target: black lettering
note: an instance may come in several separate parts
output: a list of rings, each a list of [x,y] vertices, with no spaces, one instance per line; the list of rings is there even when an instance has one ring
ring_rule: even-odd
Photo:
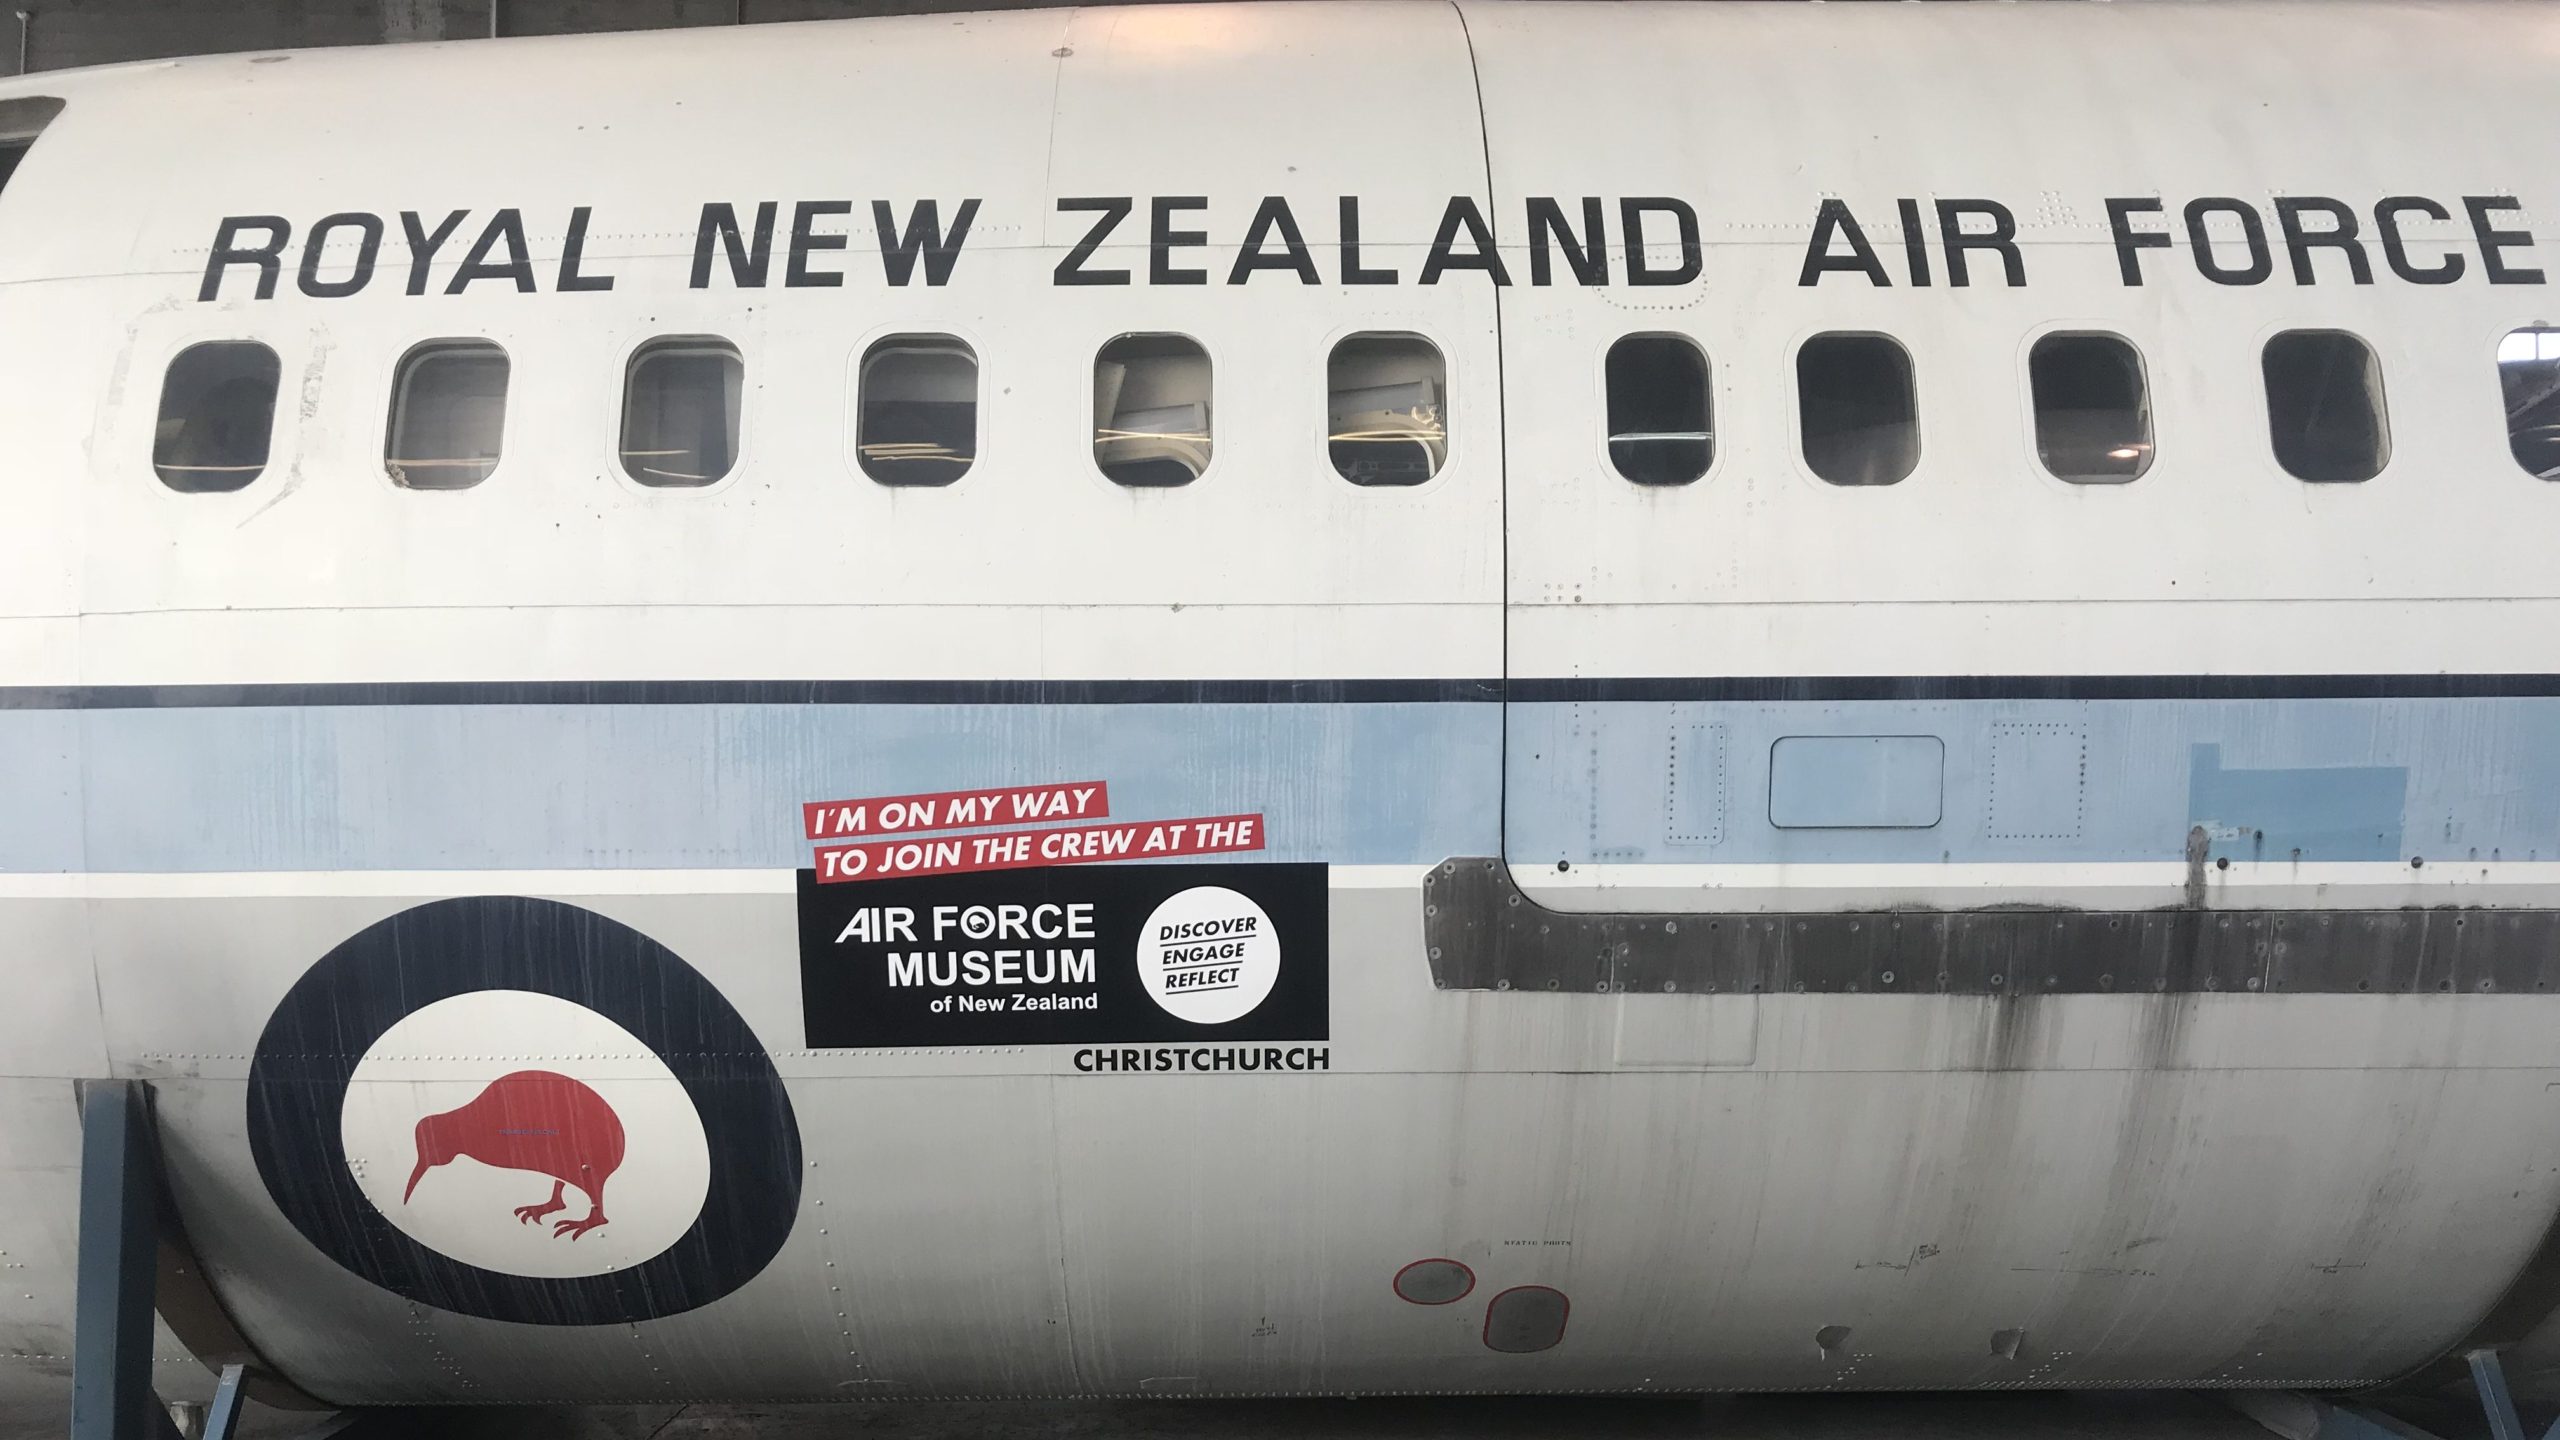
[[[1150,200],[1150,283],[1157,285],[1206,285],[1208,278],[1206,270],[1176,268],[1172,263],[1171,250],[1177,247],[1203,246],[1207,239],[1206,231],[1177,231],[1170,227],[1177,211],[1206,210],[1207,197],[1191,196],[1170,197],[1158,196]]]
[[[919,254],[923,259],[927,286],[936,287],[947,284],[981,200],[973,197],[961,201],[947,236],[940,229],[937,201],[930,199],[917,201],[902,232],[896,225],[893,210],[887,201],[873,201],[874,218],[886,281],[894,287],[909,284]]]
[[[2272,259],[2261,218],[2252,206],[2231,197],[2207,197],[2189,201],[2183,212],[2193,259],[2200,273],[2216,283],[2228,285],[2255,285],[2264,282],[2272,273]],[[2207,226],[2208,218],[2217,211],[2238,216],[2249,252],[2248,265],[2235,269],[2223,266],[2213,250]]]
[[[2309,286],[2317,281],[2309,252],[2316,248],[2335,248],[2347,256],[2353,284],[2373,284],[2371,264],[2360,243],[2358,218],[2352,209],[2334,198],[2311,196],[2275,198],[2274,205],[2296,284]],[[2306,230],[2301,223],[2305,214],[2326,215],[2332,223],[2322,228]]]
[[[2440,204],[2428,198],[2416,196],[2386,197],[2375,205],[2375,217],[2386,262],[2397,276],[2413,284],[2436,285],[2454,283],[2465,273],[2467,259],[2458,252],[2448,252],[2437,266],[2421,269],[2410,264],[2398,217],[2405,212],[2419,213],[2439,222],[2451,220],[2450,212]]]
[[[2545,283],[2542,269],[2511,267],[2499,252],[2506,247],[2533,245],[2534,238],[2529,230],[2495,228],[2491,219],[2492,211],[2520,212],[2522,207],[2513,195],[2463,196],[2463,202],[2480,249],[2484,273],[2492,285]]]
[[[1694,211],[1686,202],[1670,197],[1625,197],[1620,201],[1620,215],[1628,284],[1638,286],[1662,286],[1686,284],[1698,278],[1704,268],[1700,228]],[[1649,264],[1643,230],[1644,218],[1649,212],[1672,215],[1680,238],[1681,260],[1669,269],[1658,269]]]
[[[1589,237],[1587,243],[1578,238],[1553,197],[1531,197],[1527,202],[1532,284],[1548,286],[1552,279],[1552,245],[1560,245],[1577,284],[1600,287],[1610,283],[1603,204],[1599,197],[1584,197],[1581,201],[1583,231]]]
[[[1083,265],[1096,251],[1113,228],[1131,213],[1134,201],[1129,197],[1080,197],[1058,199],[1056,209],[1061,213],[1094,212],[1100,217],[1056,267],[1052,283],[1059,285],[1128,285],[1132,275],[1126,270],[1086,270]]]
[[[1450,197],[1418,278],[1420,285],[1435,285],[1444,271],[1451,269],[1472,269],[1487,272],[1497,287],[1511,283],[1482,212],[1471,196]],[[1462,254],[1454,251],[1459,229],[1466,229],[1472,250]]]
[[[298,287],[307,295],[319,298],[342,298],[359,292],[371,279],[385,231],[383,221],[373,213],[343,212],[327,216],[315,224],[306,236],[304,252],[298,274]],[[322,281],[317,272],[331,232],[354,226],[360,233],[359,248],[352,271],[344,280]]]
[[[1074,1068],[1082,1073],[1093,1073],[1095,1069],[1094,1061],[1096,1052],[1091,1049],[1079,1049],[1074,1056]]]
[[[258,300],[273,298],[280,274],[282,253],[293,231],[290,222],[279,216],[232,216],[221,219],[200,285],[199,302],[216,300],[225,270],[234,265],[255,265],[260,275],[254,293]],[[240,244],[241,231],[253,228],[267,232],[265,243],[249,247]]]
[[[716,242],[726,254],[733,286],[759,289],[767,284],[778,202],[766,201],[758,204],[752,243],[742,235],[734,207],[724,201],[704,204],[698,226],[689,289],[708,289]]]
[[[1263,270],[1294,270],[1302,284],[1314,285],[1321,282],[1315,263],[1285,197],[1271,196],[1263,198],[1252,220],[1226,283],[1233,285],[1245,284],[1253,273]],[[1279,231],[1284,250],[1276,255],[1264,251],[1273,230]]]
[[[562,293],[610,291],[615,283],[614,277],[607,275],[592,276],[582,273],[583,254],[592,207],[580,206],[574,208],[565,234],[555,290]]]
[[[1340,245],[1342,256],[1342,283],[1346,285],[1379,285],[1396,283],[1399,277],[1393,269],[1363,267],[1360,260],[1361,235],[1358,197],[1344,196],[1339,201]]]
[[[1876,287],[1890,287],[1890,281],[1853,214],[1844,202],[1836,198],[1822,200],[1799,278],[1799,286],[1817,286],[1823,274],[1839,271],[1862,273]],[[1835,236],[1846,240],[1853,253],[1836,257],[1829,253]]]
[[[1931,272],[1928,255],[1928,239],[1917,199],[1904,198],[1897,201],[1897,209],[1909,272],[1909,282],[1916,288],[1925,288],[1931,284]]]
[[[401,214],[404,237],[412,256],[406,292],[410,296],[424,296],[433,258],[467,215],[467,210],[454,210],[431,232],[424,230],[418,212],[404,210]]]
[[[839,272],[814,272],[808,264],[813,253],[846,249],[849,237],[841,234],[816,234],[813,227],[821,218],[850,214],[852,202],[839,200],[799,201],[794,208],[785,279],[785,288],[824,288],[841,287],[844,276]]]
[[[510,279],[519,293],[533,293],[537,287],[519,210],[508,207],[497,212],[467,252],[446,289],[448,295],[460,294],[469,283],[485,279]],[[503,260],[491,261],[488,256],[503,243],[507,255]]]
[[[2138,214],[2163,214],[2164,206],[2158,197],[2109,198],[2105,202],[2122,282],[2125,286],[2138,287],[2145,283],[2138,252],[2151,248],[2172,249],[2171,238],[2163,231],[2137,231],[2132,228],[2132,218]]]
[[[2025,284],[2022,252],[2015,242],[2017,224],[2007,206],[1988,199],[1940,199],[1936,203],[1941,245],[1945,252],[1949,286],[1961,288],[1969,285],[1967,251],[1990,250],[2000,254],[2006,283],[2014,288]],[[1993,226],[1987,231],[1970,232],[1963,229],[1964,218],[1971,216],[1987,217]]]

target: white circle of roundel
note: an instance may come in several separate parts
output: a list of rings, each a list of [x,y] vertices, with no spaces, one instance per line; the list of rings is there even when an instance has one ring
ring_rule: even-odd
[[[1138,942],[1137,961],[1141,981],[1158,1005],[1179,1019],[1203,1026],[1230,1022],[1253,1012],[1268,996],[1278,977],[1282,951],[1268,915],[1252,899],[1225,887],[1201,886],[1180,891],[1162,902],[1147,918]]]
[[[350,1173],[373,1206],[410,1238],[461,1263],[516,1275],[561,1279],[604,1274],[646,1262],[670,1247],[693,1226],[708,1193],[711,1160],[703,1124],[681,1082],[647,1045],[608,1018],[562,998],[527,991],[485,990],[454,996],[421,1007],[386,1030],[357,1064],[346,1090],[340,1129]],[[579,1185],[554,1173],[605,1160],[618,1123],[621,1155],[601,1181],[605,1224],[580,1228],[597,1207]],[[559,1180],[561,1209],[542,1214],[548,1205]]]

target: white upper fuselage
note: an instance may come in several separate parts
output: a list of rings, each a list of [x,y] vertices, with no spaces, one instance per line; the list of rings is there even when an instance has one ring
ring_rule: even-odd
[[[749,677],[1268,677],[2508,671],[2555,669],[2547,536],[2559,495],[2507,459],[2493,360],[2502,335],[2546,315],[2542,286],[2490,284],[2461,197],[2515,195],[2499,224],[2536,228],[2555,141],[2527,112],[2560,29],[2536,6],[2196,5],[1991,7],[1144,7],[174,62],[16,83],[67,101],[0,205],[0,323],[16,481],[0,544],[0,664],[14,685]],[[881,335],[956,334],[983,365],[979,462],[950,489],[900,493],[865,481],[850,457],[852,364]],[[1422,332],[1448,357],[1451,449],[1442,475],[1412,492],[1348,487],[1324,464],[1324,354],[1359,330]],[[1088,461],[1092,355],[1118,333],[1192,335],[1216,366],[1216,463],[1195,485],[1156,493],[1114,487]],[[643,340],[717,334],[739,346],[748,376],[740,464],[714,489],[651,492],[624,477],[613,451],[624,360]],[[2392,459],[2371,484],[2311,487],[2284,474],[2268,448],[2256,353],[2270,333],[2345,328],[2375,346],[2387,383]],[[1922,436],[1919,468],[1899,486],[1842,490],[1804,468],[1789,383],[1792,348],[1826,329],[1889,333],[1913,356]],[[2068,486],[2037,465],[2023,368],[2027,345],[2054,327],[2124,334],[2148,362],[2158,460],[2134,485]],[[286,375],[270,472],[236,495],[180,495],[153,483],[149,442],[161,371],[182,347],[220,337],[273,345]],[[2184,247],[2144,251],[2141,286],[2122,284],[2105,201],[2160,196],[2171,235],[2186,200],[2231,195],[2267,214],[2276,194],[2336,197],[2364,216],[2375,282],[2355,285],[2338,253],[2245,288],[2205,280]],[[470,492],[405,492],[381,464],[390,382],[400,355],[436,337],[488,337],[514,361],[503,466]],[[1648,490],[1617,479],[1601,442],[1600,355],[1637,328],[1692,336],[1713,365],[1717,459],[1699,484]],[[1603,201],[1658,195],[1695,207],[1705,258],[1693,284],[1599,286],[1529,282],[1525,200]],[[787,238],[798,201],[846,200],[833,287],[687,285],[703,205],[770,201]],[[1901,197],[1989,197],[2016,214],[2025,284],[1977,251],[1966,289],[1909,284],[1894,209]],[[947,285],[888,285],[873,242],[871,202],[982,202]],[[304,234],[341,211],[387,222],[377,275],[354,296],[316,300],[294,283]],[[273,299],[234,267],[210,304],[197,298],[223,217],[283,216],[295,231]],[[1451,196],[1481,204],[1514,282],[1499,296],[1481,269],[1418,277]],[[1322,283],[1272,269],[1226,284],[1244,227],[1267,195],[1289,200]],[[2468,255],[2457,284],[2402,281],[2371,244],[2375,201],[2411,193],[2447,206],[2450,222],[2405,217],[2417,261]],[[536,294],[494,278],[445,294],[461,246],[506,206],[522,213]],[[1823,199],[1840,198],[1872,235],[1891,288],[1842,270],[1798,284]],[[1093,219],[1061,199],[1130,197],[1095,266],[1136,267],[1128,285],[1061,287],[1054,272]],[[1202,197],[1170,227],[1207,236],[1170,256],[1209,284],[1148,283],[1149,197]],[[414,297],[398,213],[469,213]],[[1349,195],[1387,285],[1340,284],[1338,202]],[[576,206],[592,210],[584,264],[610,291],[558,292],[559,243]],[[2539,241],[2502,258],[2547,270]]]

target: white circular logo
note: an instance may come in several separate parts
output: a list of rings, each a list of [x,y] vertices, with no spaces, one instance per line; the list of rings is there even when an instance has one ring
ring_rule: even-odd
[[[682,1084],[649,1047],[610,1019],[562,998],[528,991],[488,990],[457,995],[420,1007],[386,1030],[358,1062],[347,1088],[339,1127],[350,1173],[373,1206],[410,1238],[462,1263],[517,1275],[561,1278],[605,1274],[649,1261],[681,1238],[698,1217],[708,1193],[711,1160],[703,1124]]]
[[[1156,1004],[1179,1019],[1202,1025],[1227,1023],[1251,1013],[1268,996],[1278,976],[1282,952],[1270,918],[1254,901],[1232,890],[1210,885],[1181,890],[1161,903],[1147,918],[1136,949],[1139,975]]]

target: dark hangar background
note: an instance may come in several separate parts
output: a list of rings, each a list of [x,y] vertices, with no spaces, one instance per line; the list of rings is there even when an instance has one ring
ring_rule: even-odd
[[[1057,0],[41,0],[0,10],[0,76],[186,55],[310,47],[712,26],[878,15],[1028,8]]]

